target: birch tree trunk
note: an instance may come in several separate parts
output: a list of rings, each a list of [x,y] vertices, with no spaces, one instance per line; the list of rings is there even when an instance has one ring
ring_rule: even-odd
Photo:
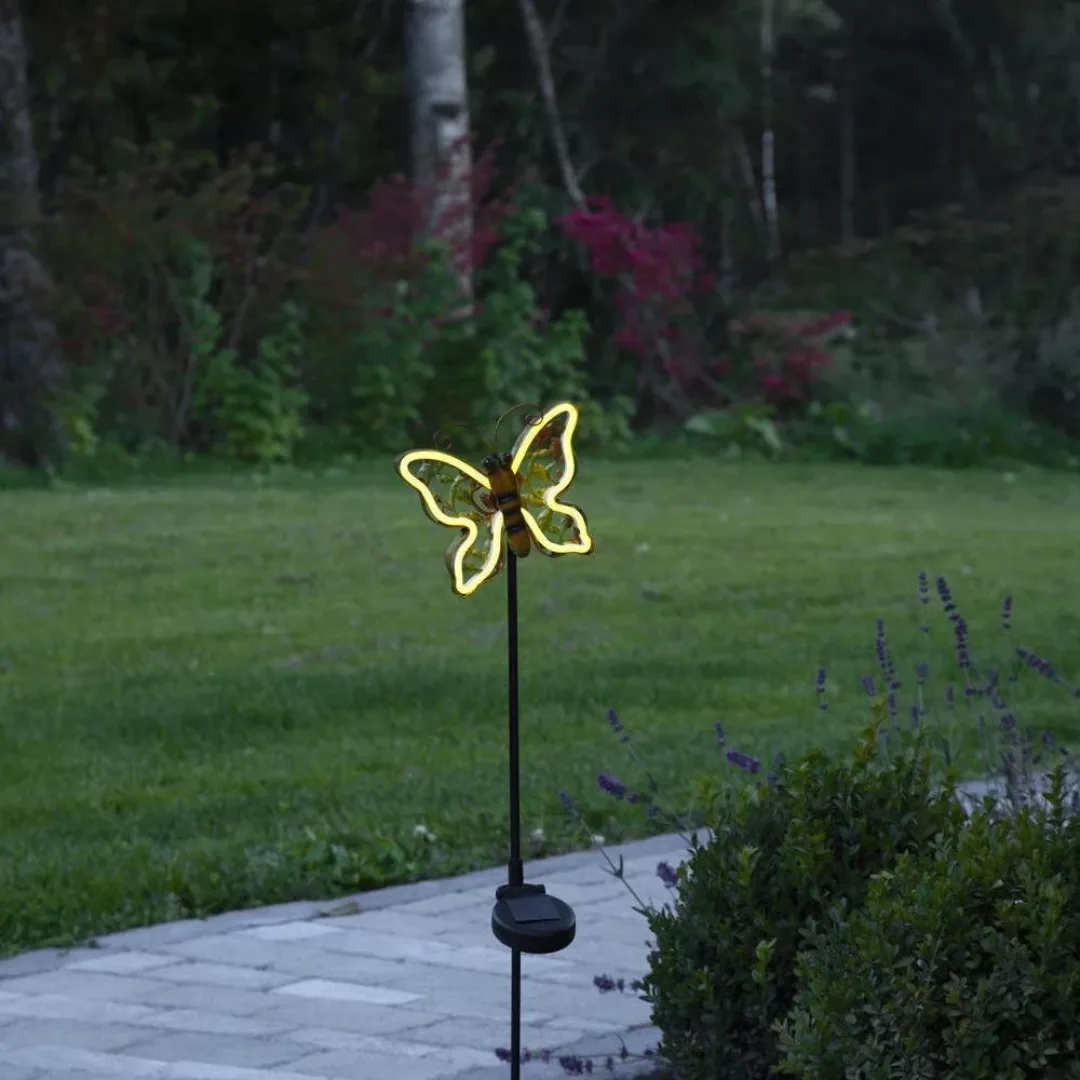
[[[40,212],[37,159],[33,139],[27,69],[27,51],[18,0],[0,0],[0,457],[20,465],[35,467],[53,458],[62,449],[49,406],[52,393],[59,387],[63,372],[56,330],[49,313],[54,292],[50,278],[37,253]]]
[[[447,242],[458,261],[459,278],[463,299],[472,296],[472,236],[471,157],[465,38],[464,0],[407,0],[406,31],[407,74],[411,112],[411,144],[413,179],[428,209],[425,228]]]

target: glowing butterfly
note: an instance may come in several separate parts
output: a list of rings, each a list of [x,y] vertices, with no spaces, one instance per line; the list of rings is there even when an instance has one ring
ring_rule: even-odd
[[[426,513],[437,523],[462,530],[460,537],[451,544],[445,556],[455,594],[470,595],[499,572],[505,560],[505,540],[517,557],[526,557],[533,546],[547,556],[590,553],[594,548],[584,513],[577,507],[559,500],[574,479],[576,468],[572,442],[579,414],[573,403],[560,403],[540,415],[532,415],[509,453],[488,455],[479,469],[441,449],[409,451],[396,460],[401,477],[419,493]]]

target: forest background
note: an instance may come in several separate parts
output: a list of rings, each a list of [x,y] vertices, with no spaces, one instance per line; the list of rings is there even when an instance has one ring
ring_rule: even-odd
[[[403,449],[449,420],[485,426],[507,406],[569,395],[585,404],[587,438],[610,447],[691,441],[730,455],[809,456],[959,466],[1012,458],[1071,468],[1080,460],[1080,329],[1074,280],[1080,246],[1080,4],[1058,0],[920,0],[894,5],[872,0],[468,0],[241,0],[225,5],[196,0],[3,0],[0,4],[2,347],[0,354],[0,456],[9,479],[24,466],[113,472],[150,459],[226,457],[268,465]]]

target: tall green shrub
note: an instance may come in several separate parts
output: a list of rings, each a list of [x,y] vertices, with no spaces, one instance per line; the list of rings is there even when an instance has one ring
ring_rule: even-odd
[[[822,920],[834,902],[858,909],[874,873],[894,866],[900,855],[928,851],[939,836],[953,832],[964,818],[951,778],[937,788],[932,775],[933,754],[916,732],[905,747],[886,754],[879,749],[881,711],[876,723],[867,730],[851,760],[837,760],[818,752],[780,768],[765,784],[718,794],[712,813],[712,838],[695,846],[679,874],[675,906],[647,913],[656,942],[642,992],[663,1035],[659,1051],[682,1080],[767,1080],[780,1060],[776,1025],[796,1000],[796,959],[804,933]]]
[[[807,1080],[890,1080],[898,1076],[944,1080],[1070,1080],[1080,1077],[1080,818],[1064,814],[1061,770],[1047,809],[1022,808],[1010,817],[980,810],[967,829],[942,837],[931,854],[906,854],[876,876],[861,911],[838,910],[816,927],[796,965],[800,988],[794,1013],[782,1027],[783,1068]]]

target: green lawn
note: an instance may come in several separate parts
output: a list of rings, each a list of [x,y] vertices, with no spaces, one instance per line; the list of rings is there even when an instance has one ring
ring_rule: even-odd
[[[0,492],[0,951],[11,951],[184,915],[345,891],[498,863],[505,847],[504,595],[500,580],[466,601],[452,595],[442,559],[448,538],[386,463],[346,475],[180,479],[159,486]],[[672,802],[679,804],[703,769],[728,770],[715,746],[711,723],[722,718],[733,744],[764,757],[844,744],[867,720],[860,675],[876,671],[873,618],[883,615],[903,674],[925,655],[938,666],[938,691],[953,674],[948,626],[934,597],[931,641],[919,640],[916,574],[947,574],[969,624],[976,659],[1007,649],[997,618],[1002,595],[1016,593],[1015,640],[1048,655],[1066,672],[1080,673],[1080,485],[1070,477],[816,467],[586,461],[576,493],[590,516],[599,549],[590,559],[530,559],[521,567],[524,825],[545,832],[545,853],[582,843],[559,808],[560,788],[577,797],[594,829],[612,839],[646,832],[643,817],[598,793],[594,777],[602,768],[639,781],[607,726],[606,709],[615,705]],[[1025,720],[1067,737],[1080,733],[1080,718],[1067,692],[1033,678],[1022,680]],[[818,712],[813,680],[819,663],[829,668],[831,709]],[[953,734],[974,731],[974,718],[958,711]],[[436,834],[434,843],[412,835],[418,824]]]

